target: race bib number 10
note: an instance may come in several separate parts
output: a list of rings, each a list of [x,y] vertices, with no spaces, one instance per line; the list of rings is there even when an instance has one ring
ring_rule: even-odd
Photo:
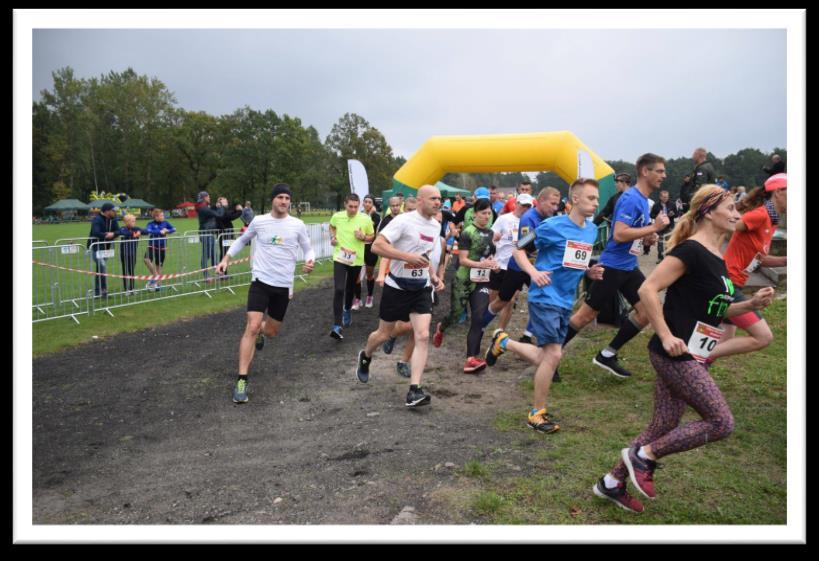
[[[588,243],[567,240],[563,260],[563,266],[570,268],[584,270],[588,268],[592,253],[593,245]]]
[[[724,334],[724,330],[698,321],[688,343],[688,351],[694,359],[700,362],[705,362],[708,358]]]

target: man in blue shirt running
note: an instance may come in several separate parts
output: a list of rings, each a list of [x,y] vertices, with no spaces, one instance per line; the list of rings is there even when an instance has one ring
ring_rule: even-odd
[[[607,347],[595,356],[592,363],[621,378],[629,378],[632,374],[620,365],[616,355],[618,350],[641,331],[649,323],[637,293],[645,278],[638,265],[637,257],[643,253],[643,244],[651,245],[658,240],[657,232],[662,231],[669,223],[669,217],[663,212],[658,213],[652,225],[650,215],[648,198],[652,193],[659,190],[666,176],[665,159],[655,154],[648,153],[641,156],[636,163],[637,180],[635,185],[624,192],[615,206],[610,237],[599,261],[605,269],[604,277],[592,284],[581,307],[571,318],[564,346],[589,323],[595,319],[605,304],[613,299],[618,290],[635,309]]]
[[[603,277],[604,269],[600,264],[589,267],[593,247],[597,234],[597,228],[591,220],[599,204],[598,184],[595,180],[580,178],[571,185],[569,195],[572,205],[570,213],[543,220],[534,232],[520,239],[519,248],[533,245],[539,252],[534,265],[527,261],[522,262],[524,271],[531,277],[528,299],[530,326],[536,345],[511,340],[506,332],[500,329],[494,331],[492,343],[485,356],[488,365],[493,366],[500,355],[509,350],[536,365],[534,399],[533,407],[528,416],[528,425],[537,432],[550,433],[557,431],[560,426],[547,415],[546,403],[553,376],[562,355],[562,344],[568,328],[577,286],[584,274],[597,281]]]

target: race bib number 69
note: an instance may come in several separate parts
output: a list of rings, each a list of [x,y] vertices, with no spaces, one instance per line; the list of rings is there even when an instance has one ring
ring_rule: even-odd
[[[593,246],[592,244],[582,242],[567,240],[563,260],[563,266],[570,268],[583,270],[587,269],[591,259]]]

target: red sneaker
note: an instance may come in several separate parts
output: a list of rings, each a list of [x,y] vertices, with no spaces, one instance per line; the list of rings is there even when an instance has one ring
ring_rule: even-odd
[[[487,367],[487,363],[483,360],[479,359],[476,357],[468,357],[464,365],[463,369],[464,373],[475,374]]]
[[[629,472],[631,481],[640,492],[649,499],[654,499],[656,496],[653,485],[653,473],[658,466],[657,462],[647,459],[640,458],[638,455],[639,446],[631,448],[625,448],[621,450],[621,455]]]
[[[635,513],[643,513],[644,507],[640,501],[629,495],[627,491],[625,482],[619,482],[615,488],[609,489],[605,486],[604,477],[602,477],[593,487],[593,491],[596,496],[606,499],[616,504],[620,507],[628,511]]]
[[[436,330],[434,334],[432,339],[433,345],[437,348],[441,346],[443,340],[444,334],[441,328],[442,325],[439,321],[436,326]]]

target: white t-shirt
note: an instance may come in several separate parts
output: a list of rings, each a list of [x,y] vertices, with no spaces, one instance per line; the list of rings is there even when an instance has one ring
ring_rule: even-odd
[[[496,248],[495,259],[499,263],[502,270],[506,270],[509,261],[517,244],[520,219],[512,212],[499,216],[497,220],[492,227],[493,232],[501,234],[501,238],[495,243]]]
[[[247,229],[230,247],[228,254],[233,259],[246,244],[255,238],[254,250],[252,262],[252,278],[270,286],[292,288],[296,264],[299,259],[299,249],[301,249],[304,261],[314,260],[315,256],[304,222],[294,217],[275,218],[270,214],[254,217]]]
[[[431,258],[432,252],[436,244],[440,244],[440,238],[441,224],[433,218],[425,218],[415,211],[398,215],[380,232],[395,249],[406,253],[425,254]],[[410,280],[426,280],[426,285],[430,286],[429,273],[429,267],[415,268],[400,260],[392,259],[390,263],[390,274],[400,278]],[[400,289],[399,285],[388,275],[385,283],[393,288]]]

